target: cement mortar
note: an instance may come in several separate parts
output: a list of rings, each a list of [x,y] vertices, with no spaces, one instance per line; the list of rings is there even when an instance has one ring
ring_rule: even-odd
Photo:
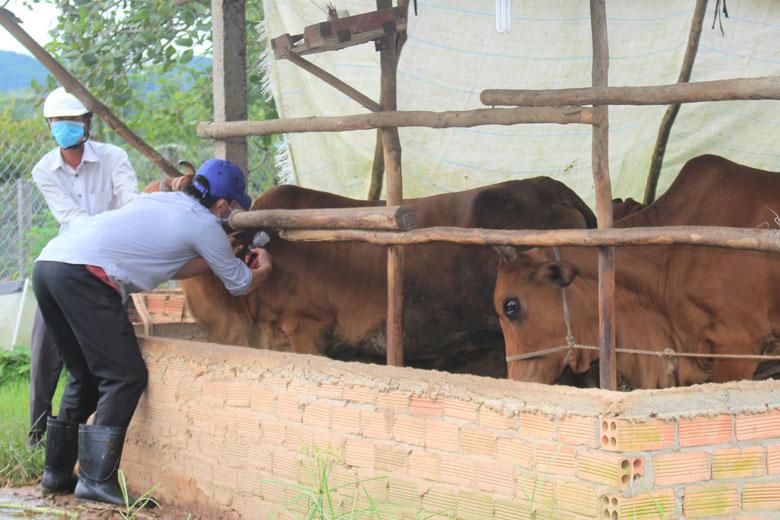
[[[142,351],[162,363],[195,364],[203,367],[202,374],[239,368],[248,379],[258,379],[270,375],[286,378],[294,383],[359,385],[380,391],[401,390],[417,395],[472,401],[498,411],[503,410],[510,414],[519,411],[544,413],[549,415],[614,416],[642,420],[652,417],[663,419],[730,413],[758,412],[780,407],[780,381],[748,381],[657,390],[639,390],[631,392],[621,392],[527,383],[419,369],[336,361],[324,357],[263,350],[201,342],[141,336]]]

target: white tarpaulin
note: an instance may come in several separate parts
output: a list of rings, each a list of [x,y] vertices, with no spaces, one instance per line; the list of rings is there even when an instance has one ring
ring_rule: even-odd
[[[541,2],[511,1],[511,33],[496,32],[495,0],[420,0],[418,17],[410,6],[408,36],[398,67],[398,110],[460,110],[483,108],[478,95],[486,88],[531,89],[591,86],[591,35],[588,1],[561,0]],[[401,128],[404,197],[460,190],[507,180],[546,175],[563,181],[592,205],[594,198],[591,168],[591,128],[583,125],[520,125],[446,129]],[[685,161],[699,154],[713,153],[747,165],[780,171],[780,101],[738,101],[684,105],[671,132],[658,194],[668,186]],[[662,85],[676,82],[687,41],[695,0],[607,0],[610,60],[609,85]],[[715,1],[710,3],[691,81],[780,75],[780,2],[769,0],[727,0],[729,18],[722,18],[724,36],[718,26],[712,29]],[[364,199],[367,194],[375,142],[375,131],[287,135],[289,181],[305,186]],[[665,106],[620,107],[610,107],[610,168],[614,196],[641,198],[654,144]],[[355,102],[289,62],[281,59],[268,65],[270,86],[281,117],[327,116],[366,112]],[[376,100],[379,92],[379,55],[371,43],[346,49],[306,57]],[[267,37],[301,33],[305,26],[326,20],[324,0],[265,0]],[[375,9],[373,1],[335,0],[337,10],[357,14]]]

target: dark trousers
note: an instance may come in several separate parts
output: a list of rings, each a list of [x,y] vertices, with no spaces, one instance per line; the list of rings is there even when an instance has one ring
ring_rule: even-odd
[[[53,336],[68,373],[68,382],[61,400],[58,419],[70,422],[83,423],[94,412],[94,424],[127,428],[147,381],[147,371],[139,350],[135,335],[120,297],[112,288],[89,273],[83,265],[40,261],[35,264],[33,275],[33,288],[43,317]]]
[[[39,307],[35,314],[32,331],[31,349],[30,384],[29,401],[31,428],[30,439],[36,443],[43,435],[46,429],[46,421],[52,410],[52,401],[63,366],[63,362],[51,332],[47,327]]]

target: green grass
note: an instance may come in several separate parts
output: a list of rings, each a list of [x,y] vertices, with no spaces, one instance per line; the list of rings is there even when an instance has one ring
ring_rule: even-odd
[[[39,479],[43,469],[44,451],[42,447],[34,448],[27,447],[26,440],[29,427],[29,379],[25,377],[11,377],[0,380],[0,487],[25,485],[34,483]],[[63,389],[65,380],[63,376],[60,380],[54,399],[54,406],[56,411]]]

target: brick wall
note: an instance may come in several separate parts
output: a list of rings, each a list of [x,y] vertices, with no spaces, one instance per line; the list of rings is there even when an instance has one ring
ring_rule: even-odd
[[[126,441],[123,466],[136,491],[160,484],[158,492],[168,511],[191,512],[207,517],[298,518],[307,507],[301,489],[315,485],[318,462],[331,460],[330,481],[339,507],[348,510],[380,502],[386,518],[416,518],[419,511],[442,518],[514,520],[527,518],[582,519],[731,518],[775,518],[780,498],[780,382],[741,383],[625,394],[518,383],[425,371],[336,362],[322,358],[157,338],[141,341],[150,374],[149,387],[138,408]]]

